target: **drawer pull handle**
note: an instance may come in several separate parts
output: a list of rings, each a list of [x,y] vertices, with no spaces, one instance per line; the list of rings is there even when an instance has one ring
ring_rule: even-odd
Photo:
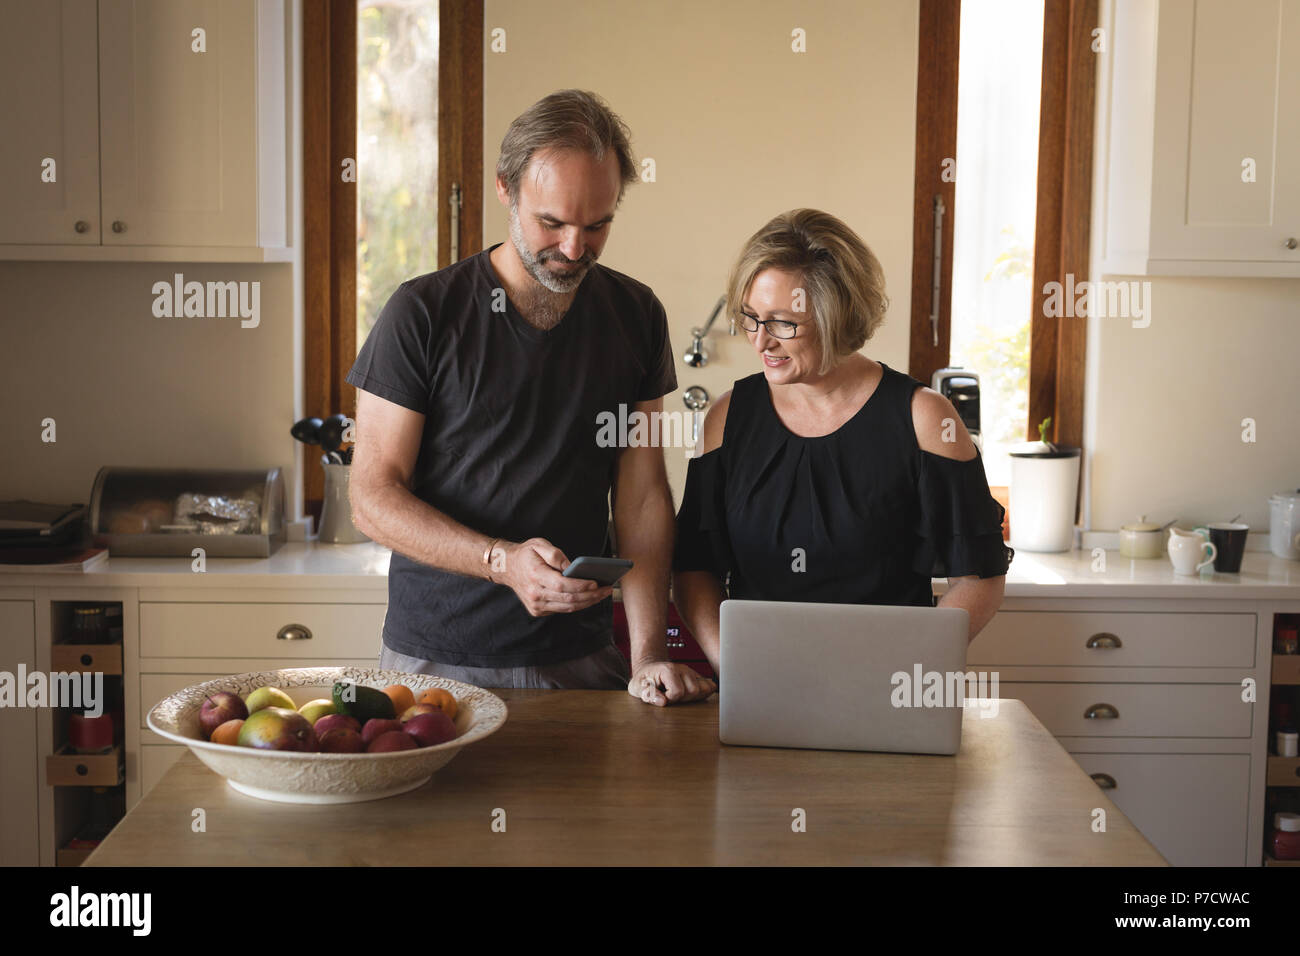
[[[1098,649],[1102,648],[1109,649],[1118,648],[1122,647],[1122,643],[1118,636],[1112,633],[1102,632],[1091,636],[1086,643],[1086,648],[1091,649]]]
[[[1119,716],[1117,709],[1109,704],[1104,703],[1093,705],[1086,710],[1084,715],[1085,719],[1117,719]]]
[[[1090,775],[1093,781],[1097,784],[1100,789],[1115,789],[1118,785],[1113,777],[1104,773],[1096,773]]]
[[[80,776],[88,776],[89,770],[87,766],[83,764],[77,764],[75,768],[75,772]]]
[[[307,640],[312,638],[312,633],[305,625],[297,624],[288,624],[281,628],[277,634],[277,640]]]
[[[92,665],[93,661],[93,656],[89,654],[82,654],[79,659],[81,664],[84,666],[88,666]]]

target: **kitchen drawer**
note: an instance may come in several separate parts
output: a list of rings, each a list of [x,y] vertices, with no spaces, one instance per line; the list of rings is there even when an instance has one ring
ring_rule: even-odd
[[[309,604],[141,603],[140,608],[140,653],[142,657],[231,657],[284,659],[378,657],[386,604]],[[303,628],[298,639],[290,639],[292,624]]]
[[[66,746],[46,758],[46,784],[52,786],[115,786],[122,782],[124,769],[122,749],[116,745],[109,753],[92,755],[76,753]]]
[[[1250,737],[1254,704],[1241,701],[1241,688],[1239,684],[1041,683],[999,682],[998,697],[1021,699],[1054,736],[1101,737],[1182,737],[1197,738]],[[1086,718],[1085,712],[1098,705],[1110,705],[1118,716]]]
[[[81,672],[101,672],[106,675],[122,675],[122,644],[90,644],[86,645],[54,644],[51,648],[51,666],[53,671],[66,673]]]
[[[1255,614],[1194,613],[999,611],[970,645],[967,664],[973,667],[1020,666],[1200,667],[1253,667],[1255,663],[1256,621]]]
[[[187,752],[189,748],[177,745],[166,745],[162,746],[148,745],[140,748],[140,765],[141,795],[147,794],[152,788],[181,756]]]
[[[1071,751],[1075,760],[1090,775],[1106,774],[1116,785],[1103,791],[1173,866],[1244,866],[1246,861],[1249,796],[1250,756],[1217,754],[1085,753]]]

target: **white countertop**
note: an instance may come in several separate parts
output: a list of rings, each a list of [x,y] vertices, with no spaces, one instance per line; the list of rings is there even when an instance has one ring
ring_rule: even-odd
[[[386,590],[390,550],[373,543],[338,545],[309,542],[284,544],[269,558],[208,558],[205,573],[193,572],[189,557],[163,558],[112,557],[86,574],[26,572],[0,574],[0,586],[177,587],[347,589]],[[1176,575],[1167,559],[1128,559],[1113,551],[1105,551],[1105,571],[1094,571],[1092,552],[1035,553],[1019,550],[1007,576],[1006,597],[1068,597],[1203,598],[1300,600],[1300,562],[1282,559],[1267,551],[1247,551],[1239,574],[1220,573],[1207,569],[1196,576]],[[948,582],[936,579],[935,593],[944,593]]]

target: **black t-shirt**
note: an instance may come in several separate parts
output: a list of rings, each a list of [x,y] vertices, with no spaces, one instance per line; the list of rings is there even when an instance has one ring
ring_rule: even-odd
[[[541,536],[569,557],[606,554],[610,491],[618,449],[598,440],[598,416],[660,397],[677,388],[664,308],[646,285],[598,264],[590,268],[560,325],[546,332],[527,324],[510,303],[485,250],[447,268],[403,283],[386,304],[347,377],[349,384],[427,416],[412,483],[413,494],[455,520],[486,535],[516,541]],[[612,602],[607,600],[581,612],[531,618],[511,589],[490,581],[437,570],[394,552],[389,569],[389,600],[383,638],[398,653],[458,666],[499,667],[542,666],[597,652],[612,640]]]

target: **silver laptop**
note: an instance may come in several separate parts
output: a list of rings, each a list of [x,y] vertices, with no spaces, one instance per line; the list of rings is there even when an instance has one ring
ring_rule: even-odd
[[[965,609],[729,600],[722,602],[720,616],[720,739],[725,744],[798,748],[940,754],[955,754],[960,746],[969,614]]]

